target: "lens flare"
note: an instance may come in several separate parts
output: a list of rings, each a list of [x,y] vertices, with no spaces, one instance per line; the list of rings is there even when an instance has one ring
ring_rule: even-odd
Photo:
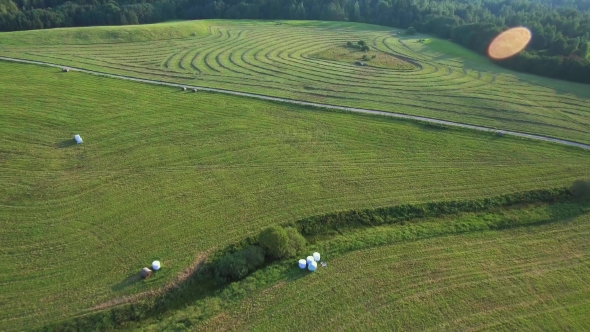
[[[506,59],[515,55],[524,50],[527,45],[530,41],[532,37],[531,31],[524,27],[516,27],[505,31],[498,35],[491,43],[488,49],[488,54],[492,59],[499,60]]]

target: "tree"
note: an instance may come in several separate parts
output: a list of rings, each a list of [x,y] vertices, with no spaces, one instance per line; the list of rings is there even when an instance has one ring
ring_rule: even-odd
[[[304,248],[306,244],[306,239],[294,228],[290,227],[286,229],[287,235],[289,239],[289,244],[292,250],[296,253],[301,252]]]
[[[361,41],[358,41],[358,45],[362,46],[361,47],[366,45],[366,44],[363,40],[359,40]]]
[[[138,22],[138,18],[137,14],[133,11],[129,11],[127,15],[128,19],[127,20],[129,24],[139,24]]]
[[[366,52],[368,52],[370,50],[369,46],[365,45],[361,47],[361,51]]]
[[[551,46],[550,51],[552,55],[568,55],[565,52],[567,45],[565,40],[562,35],[553,42]]]
[[[228,280],[239,280],[247,276],[249,271],[247,263],[244,258],[238,255],[227,255],[220,259],[215,266],[215,274],[222,282],[226,282]]]
[[[220,259],[214,266],[215,275],[221,282],[225,282],[229,280],[233,281],[240,280],[264,264],[264,252],[262,248],[258,246],[250,246],[246,248],[225,256]]]
[[[350,16],[350,20],[356,22],[362,22],[362,18],[360,12],[360,7],[358,1],[355,1],[353,8],[352,14]]]
[[[346,20],[346,15],[344,10],[340,5],[339,3],[331,3],[327,6],[324,6],[324,11],[323,9],[321,19],[325,20],[336,21],[341,21]]]
[[[266,249],[267,255],[274,258],[279,259],[287,258],[292,256],[295,254],[290,246],[290,242],[289,237],[285,229],[279,226],[271,226],[260,233],[259,238],[259,242],[262,247]]]
[[[409,27],[406,31],[406,35],[415,35],[416,33],[416,29],[413,27]]]
[[[260,233],[258,241],[261,246],[266,249],[267,255],[273,258],[280,259],[293,257],[296,253],[302,250],[306,242],[304,237],[294,228],[289,228],[285,229],[279,226],[271,226]]]
[[[588,42],[586,41],[582,41],[579,46],[578,51],[578,55],[583,58],[587,58],[590,46]]]
[[[590,180],[576,180],[572,185],[570,189],[570,191],[574,197],[575,198],[581,200],[589,199],[590,197]]]

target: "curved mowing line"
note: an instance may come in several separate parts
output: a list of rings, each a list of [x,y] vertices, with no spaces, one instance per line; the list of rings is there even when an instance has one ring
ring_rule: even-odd
[[[306,28],[295,27],[273,28],[273,32],[259,30],[257,25],[245,25],[229,28],[225,26],[210,25],[207,35],[197,38],[137,42],[112,45],[72,45],[73,57],[87,55],[102,55],[94,61],[95,68],[103,63],[110,68],[117,67],[123,75],[137,75],[140,71],[148,78],[155,79],[177,76],[203,74],[204,85],[219,83],[222,88],[235,89],[237,84],[248,80],[255,93],[275,95],[269,91],[283,91],[293,99],[304,99],[302,87],[313,83],[315,91],[320,91],[326,95],[306,94],[311,97],[315,96],[368,102],[373,107],[385,107],[389,104],[401,104],[400,99],[413,100],[417,98],[404,96],[420,91],[421,99],[416,103],[434,111],[428,102],[440,102],[439,111],[487,118],[509,120],[503,116],[497,117],[497,113],[519,115],[523,118],[534,118],[529,123],[548,125],[533,120],[562,119],[567,117],[563,105],[551,109],[557,102],[556,97],[543,86],[540,92],[530,86],[525,89],[514,85],[508,95],[505,87],[509,85],[509,79],[505,77],[499,78],[496,85],[497,75],[488,75],[476,70],[474,74],[458,67],[459,61],[451,59],[437,61],[417,51],[425,46],[378,32],[363,34],[364,38],[370,41],[374,48],[403,59],[408,57],[421,63],[423,70],[414,70],[411,75],[374,70],[310,58],[309,54],[328,45],[341,44],[348,40],[356,40],[361,32],[344,30],[334,34],[332,29],[321,28],[313,32]],[[583,101],[564,95],[558,97],[561,102],[571,100],[567,111],[585,118],[586,113],[576,113],[576,108],[587,109]],[[485,98],[474,113],[474,98],[464,97],[466,92],[474,93]],[[43,46],[39,49],[58,54],[64,50],[54,46]],[[461,90],[448,98],[444,96],[450,89]],[[530,104],[534,111],[524,109],[531,99],[539,102]],[[141,67],[148,68],[156,73],[142,71]],[[36,59],[45,61],[41,53]],[[570,123],[577,119],[568,117]],[[324,32],[330,32],[330,36],[324,36]],[[484,86],[487,92],[480,92]],[[569,129],[571,125],[559,128]],[[136,54],[135,59],[128,54]],[[243,32],[248,38],[241,37]]]
[[[384,88],[390,91],[402,91],[396,87],[396,88],[383,82],[383,87],[377,87],[371,88],[371,92],[365,91],[359,94],[357,91],[348,91],[349,89],[336,90],[324,88],[315,88],[318,92],[320,91],[324,94],[314,94],[306,93],[309,95],[326,98],[335,98],[359,101],[363,101],[367,96],[386,97],[387,94],[380,94],[374,93]],[[252,84],[253,80],[249,82],[249,86],[253,86],[266,89],[273,89],[273,91],[279,90],[288,92],[291,91],[296,91],[304,93],[306,91],[300,91],[299,86],[292,86],[283,82],[264,80],[258,79],[255,81],[266,85],[258,84]],[[453,110],[439,109],[434,108],[425,104],[421,106],[424,109],[428,109],[433,112],[438,111],[445,111],[460,115],[467,114],[460,109],[464,109],[470,105],[460,105],[465,103],[464,101],[457,104],[456,102],[450,103],[439,100],[439,104],[450,106],[456,105]],[[138,66],[129,64],[122,64],[125,66],[121,67],[119,63],[114,63],[104,60],[97,62],[101,63],[109,63],[116,67],[106,66],[110,68],[122,68],[122,70],[129,72],[138,73],[143,70],[142,66]],[[289,57],[292,63],[284,63],[282,68],[276,68],[284,70],[286,68],[293,69],[301,66],[307,63],[309,69],[309,61],[301,61],[291,56],[289,52]],[[169,73],[183,74],[185,72],[180,72],[173,70],[172,71],[168,69],[160,74],[149,75],[151,76],[170,77],[179,77],[176,75],[170,75]],[[398,97],[396,100],[397,105],[406,106],[414,105],[414,101],[404,102],[402,97]],[[268,44],[268,36],[265,36],[261,42],[262,34],[256,34],[254,39],[256,42],[260,42],[266,45]],[[490,119],[510,120],[507,117],[483,115],[479,115],[480,117]],[[307,36],[301,40],[301,37],[293,40],[296,41],[294,45],[304,44]],[[330,71],[326,73],[326,77],[331,77],[335,78],[341,76]],[[497,107],[493,107],[494,113],[498,111],[518,114],[518,112],[507,110],[498,110]],[[411,91],[419,91],[416,88],[422,85],[417,86],[411,83],[404,83],[404,86],[414,85]],[[533,121],[522,121],[525,123],[530,124],[544,125],[546,124]],[[358,83],[354,84],[347,84],[347,86],[357,88],[362,88],[362,86]],[[353,95],[350,97],[343,97],[336,94],[343,92]],[[433,94],[429,92],[426,93],[422,92],[423,97],[429,96],[430,98],[434,98]],[[267,75],[264,77],[272,77],[276,79],[281,79],[280,75]],[[279,56],[273,61],[277,63],[281,63],[282,58]],[[261,50],[255,52],[255,60],[262,61],[256,56]],[[262,63],[266,69],[269,65],[266,61]],[[349,82],[349,80],[341,77],[341,82]],[[240,78],[236,75],[233,79],[234,83]],[[325,72],[317,68],[316,68],[315,73]],[[447,76],[452,70],[447,67]],[[455,71],[464,77],[465,73],[460,73],[460,71]],[[264,59],[272,63],[272,61],[267,57]],[[493,110],[485,106],[483,109],[488,109],[488,111]],[[467,88],[472,88],[475,86],[470,84]],[[569,129],[568,127],[556,126],[565,129]],[[301,72],[307,71],[305,69],[301,68]],[[443,86],[441,84],[437,84],[439,88]],[[286,85],[290,87],[289,89],[285,89]],[[285,52],[282,49],[279,54]],[[143,74],[149,74],[152,72],[146,72]],[[425,98],[423,102],[429,102]],[[136,70],[132,70],[129,68],[136,68]],[[468,82],[463,82],[463,84],[468,84]],[[456,83],[453,87],[454,89],[457,85]],[[365,86],[366,88],[370,88],[370,86]],[[552,119],[551,117],[547,117],[548,119]],[[303,76],[298,78],[303,79]],[[219,83],[226,83],[222,81]],[[275,52],[278,50],[270,51]],[[272,67],[276,67],[273,64]],[[260,67],[261,70],[264,67]],[[250,67],[248,70],[252,70]],[[289,72],[293,72],[290,69]],[[399,78],[397,81],[401,81]],[[214,80],[210,77],[211,80]]]
[[[383,111],[365,109],[348,107],[301,101],[296,100],[235,91],[197,86],[189,86],[181,84],[171,83],[111,74],[77,68],[70,68],[71,70],[106,77],[122,79],[136,82],[160,85],[174,87],[184,87],[197,88],[205,91],[221,93],[245,97],[256,98],[271,101],[335,110],[349,112],[373,115],[377,115],[412,120],[464,128],[480,131],[489,132],[497,132],[498,130],[492,128],[430,118]],[[548,142],[590,150],[590,145],[551,137],[512,131],[502,131],[506,134],[519,137]],[[40,65],[58,68],[63,68],[64,66],[44,62],[19,59],[4,57],[0,57],[1,60],[20,63]]]

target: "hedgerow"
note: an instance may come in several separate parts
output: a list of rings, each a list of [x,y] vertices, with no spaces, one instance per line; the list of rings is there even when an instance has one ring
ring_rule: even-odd
[[[265,235],[278,233],[283,245],[296,247],[295,253],[305,247],[305,239],[301,234],[305,235],[309,238],[316,238],[341,232],[347,229],[364,228],[389,224],[402,224],[411,220],[411,224],[384,232],[380,231],[354,235],[344,243],[338,239],[324,241],[320,248],[315,245],[306,248],[324,250],[333,254],[342,253],[388,243],[394,240],[412,240],[443,235],[539,224],[580,213],[584,208],[568,202],[573,200],[576,184],[569,188],[528,191],[475,200],[445,201],[411,205],[410,204],[373,209],[344,211],[306,218],[293,223],[268,228],[263,231],[262,242],[266,243]],[[186,302],[216,295],[233,298],[243,298],[247,291],[236,283],[226,284],[245,277],[263,266],[279,258],[292,257],[266,253],[265,261],[259,236],[251,236],[212,254],[206,264],[193,275],[181,284],[166,293],[132,303],[118,306],[106,311],[99,312],[44,327],[43,331],[64,331],[92,329],[109,329],[158,315],[172,308],[184,306]],[[503,216],[502,209],[521,205],[554,203],[563,202],[549,219],[538,216],[529,221],[508,215]],[[432,218],[469,212],[485,212],[491,211],[489,217],[480,219],[467,216],[443,223],[433,222]],[[279,264],[278,270],[284,271],[283,264]],[[265,245],[267,250],[273,247]]]
[[[519,204],[554,202],[572,197],[571,189],[553,189],[522,192],[475,200],[445,201],[414,205],[407,204],[390,207],[371,209],[344,211],[309,217],[298,221],[292,224],[305,236],[316,236],[326,234],[332,234],[342,229],[375,226],[386,224],[401,223],[408,220],[430,217],[436,217],[447,214],[454,214],[462,212],[477,212]]]

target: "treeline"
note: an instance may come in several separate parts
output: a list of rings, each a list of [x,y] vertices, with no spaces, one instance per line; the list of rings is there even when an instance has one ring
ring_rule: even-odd
[[[533,32],[533,38],[526,51],[511,59],[498,63],[504,66],[521,71],[580,82],[590,83],[590,64],[588,57],[590,34],[590,0],[446,0],[442,1],[420,0],[188,0],[78,0],[71,1],[56,0],[0,0],[0,31],[8,31],[78,26],[142,24],[174,19],[205,19],[216,18],[239,19],[291,19],[348,21],[372,23],[400,28],[414,27],[418,32],[429,33],[455,42],[483,54],[492,38],[507,27],[526,26]]]

